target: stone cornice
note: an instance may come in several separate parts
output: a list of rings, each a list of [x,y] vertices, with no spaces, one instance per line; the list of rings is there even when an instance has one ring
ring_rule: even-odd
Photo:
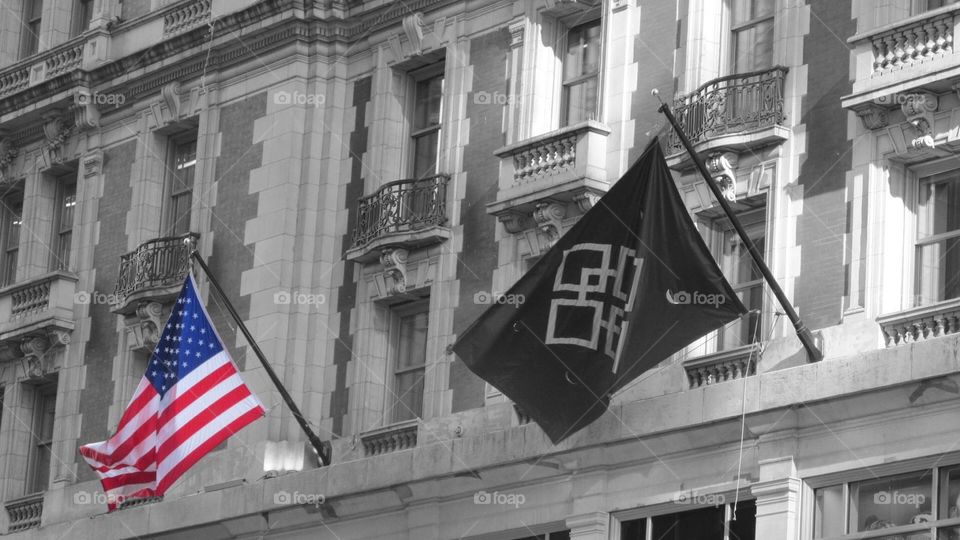
[[[228,14],[215,21],[215,36],[210,50],[207,71],[214,72],[297,41],[328,43],[353,43],[367,38],[372,33],[395,25],[399,28],[402,17],[418,11],[430,12],[454,3],[458,0],[421,0],[385,5],[348,18],[319,18],[299,0],[267,0],[235,13]],[[210,29],[207,24],[160,41],[148,50],[142,50],[88,71],[77,69],[62,77],[53,78],[0,99],[0,116],[22,110],[44,100],[61,99],[64,91],[83,86],[103,93],[122,94],[125,99],[123,107],[132,105],[137,99],[153,93],[169,82],[191,78],[201,73],[208,54],[204,46],[208,41]],[[133,31],[149,18],[144,18],[119,27],[114,32],[121,30]],[[19,64],[0,70],[0,77],[23,66]],[[141,72],[135,77],[119,83],[115,81],[134,71]],[[245,35],[243,31],[265,24],[270,26]],[[156,17],[162,17],[164,12],[157,12]]]

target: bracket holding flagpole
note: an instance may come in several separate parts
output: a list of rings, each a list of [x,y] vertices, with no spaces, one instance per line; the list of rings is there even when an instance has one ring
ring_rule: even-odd
[[[793,325],[800,341],[807,353],[809,361],[814,362],[822,360],[823,355],[810,331],[804,324],[763,259],[762,255],[734,213],[728,202],[710,174],[703,160],[694,149],[690,141],[677,121],[668,105],[661,100],[657,89],[653,89],[651,93],[660,103],[658,110],[667,118],[688,153],[720,206],[730,221],[758,268]]]
[[[190,252],[189,257],[197,262],[217,294],[223,302],[228,312],[239,328],[262,365],[266,373],[275,386],[314,450],[321,466],[330,465],[331,455],[331,448],[329,443],[322,441],[319,437],[309,426],[307,421],[271,366],[254,338],[231,303],[218,282],[212,274],[208,266],[196,249],[196,244],[187,240],[185,244]]]

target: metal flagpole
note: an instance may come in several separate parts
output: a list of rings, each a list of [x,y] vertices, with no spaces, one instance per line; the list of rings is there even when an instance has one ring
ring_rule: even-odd
[[[329,444],[325,443],[313,432],[299,409],[266,359],[264,354],[236,311],[203,259],[194,248],[190,255],[201,267],[217,294],[223,301],[229,313],[238,326],[261,363],[267,374],[281,395],[284,401],[291,411],[298,424],[305,434],[323,466],[329,465],[331,454]]]
[[[764,261],[762,255],[747,234],[707,169],[703,160],[694,150],[691,143],[674,116],[668,105],[659,98],[658,92],[655,88],[652,93],[661,104],[658,110],[665,115],[680,139],[687,152],[691,156],[709,188],[737,232],[741,240],[747,247],[749,252],[764,278],[795,328],[797,335],[808,355],[810,361],[816,362],[822,360],[822,353],[818,348],[810,331],[805,326]]]

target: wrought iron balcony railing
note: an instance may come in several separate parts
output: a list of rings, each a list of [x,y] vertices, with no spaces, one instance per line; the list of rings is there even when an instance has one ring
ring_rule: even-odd
[[[446,210],[446,189],[449,179],[448,175],[435,175],[424,179],[395,181],[385,185],[375,193],[359,200],[356,227],[353,244],[354,248],[361,247],[377,239],[391,234],[412,232],[432,226],[442,225],[447,221]]]
[[[40,526],[43,508],[43,493],[37,493],[6,502],[5,505],[8,515],[9,521],[8,533],[17,532]]]
[[[674,114],[692,143],[696,144],[719,136],[750,132],[783,124],[785,120],[784,93],[784,80],[788,68],[778,66],[767,70],[721,77],[706,83],[692,93],[677,100],[674,107]],[[671,132],[668,142],[672,153],[683,152],[683,147],[677,135]]]
[[[180,236],[158,238],[144,242],[133,251],[121,256],[119,274],[114,293],[116,305],[123,307],[130,297],[144,291],[155,289],[178,289],[191,267],[190,254],[193,245],[198,239],[200,235],[191,232]]]

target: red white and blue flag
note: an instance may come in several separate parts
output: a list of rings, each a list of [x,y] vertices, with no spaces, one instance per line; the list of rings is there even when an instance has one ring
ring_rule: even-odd
[[[145,374],[121,419],[116,432],[109,440],[81,446],[80,453],[100,477],[107,499],[109,510],[114,510],[124,499],[160,496],[193,465],[230,436],[266,413],[262,404],[244,383],[215,329],[197,292],[196,283],[191,273],[187,278],[151,357]]]

